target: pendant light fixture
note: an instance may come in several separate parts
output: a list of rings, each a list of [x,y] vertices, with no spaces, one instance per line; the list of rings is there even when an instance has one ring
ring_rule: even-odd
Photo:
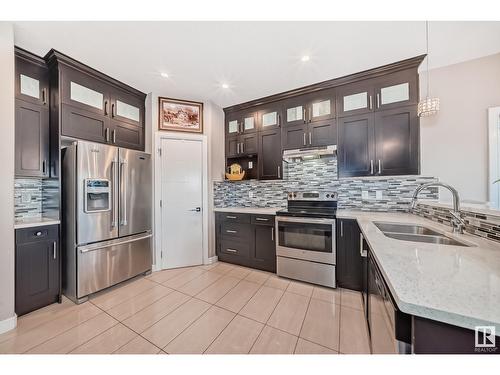
[[[430,22],[426,21],[426,54],[427,52],[426,61],[426,70],[427,90],[425,99],[421,99],[418,104],[417,111],[419,117],[430,116],[436,114],[439,110],[440,102],[439,98],[430,98],[429,79],[429,23]]]

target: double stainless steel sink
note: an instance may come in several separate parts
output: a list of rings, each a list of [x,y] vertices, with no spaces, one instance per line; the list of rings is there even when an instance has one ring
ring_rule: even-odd
[[[444,234],[421,225],[413,224],[405,224],[381,222],[374,222],[375,226],[382,231],[385,236],[399,240],[415,242],[419,242],[446,245],[470,247],[471,245],[447,236]]]

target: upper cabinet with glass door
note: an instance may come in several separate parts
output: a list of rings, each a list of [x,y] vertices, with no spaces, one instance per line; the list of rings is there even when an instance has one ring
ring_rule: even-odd
[[[392,109],[399,107],[418,103],[418,72],[414,69],[410,69],[391,74],[385,75],[376,80],[375,89],[375,101],[374,103],[375,111],[379,110]]]
[[[139,97],[117,89],[113,89],[111,92],[110,99],[111,106],[110,111],[111,118],[115,121],[121,122],[141,127],[145,126],[144,125],[145,102]]]
[[[238,111],[226,115],[226,126],[225,130],[226,136],[236,136],[241,134],[245,134],[252,133],[257,131],[257,112],[253,111]]]
[[[15,86],[16,98],[23,100],[23,101],[42,106],[48,106],[49,100],[49,72],[43,59],[16,47],[15,56]]]
[[[334,90],[323,90],[316,93],[308,95],[302,95],[286,101],[284,107],[284,117],[283,122],[285,126],[292,126],[330,119],[335,117],[335,99]]]
[[[260,131],[264,131],[273,129],[281,127],[281,113],[282,107],[281,103],[273,103],[268,106],[260,108],[258,118],[259,122],[258,126]]]
[[[337,90],[337,104],[338,116],[341,117],[361,114],[371,112],[374,110],[374,91],[375,81],[372,79],[362,81],[338,87]]]

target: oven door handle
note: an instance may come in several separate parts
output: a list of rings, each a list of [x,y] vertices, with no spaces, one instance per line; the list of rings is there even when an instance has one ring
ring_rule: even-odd
[[[335,224],[335,219],[317,218],[312,218],[294,217],[280,216],[278,217],[277,218],[277,222],[291,222],[295,223],[316,224],[328,224],[330,225]]]

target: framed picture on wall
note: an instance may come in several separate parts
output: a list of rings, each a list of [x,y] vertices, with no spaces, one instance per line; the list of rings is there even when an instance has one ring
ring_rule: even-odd
[[[203,133],[203,103],[198,102],[160,97],[159,100],[159,130],[188,132],[199,133]]]

